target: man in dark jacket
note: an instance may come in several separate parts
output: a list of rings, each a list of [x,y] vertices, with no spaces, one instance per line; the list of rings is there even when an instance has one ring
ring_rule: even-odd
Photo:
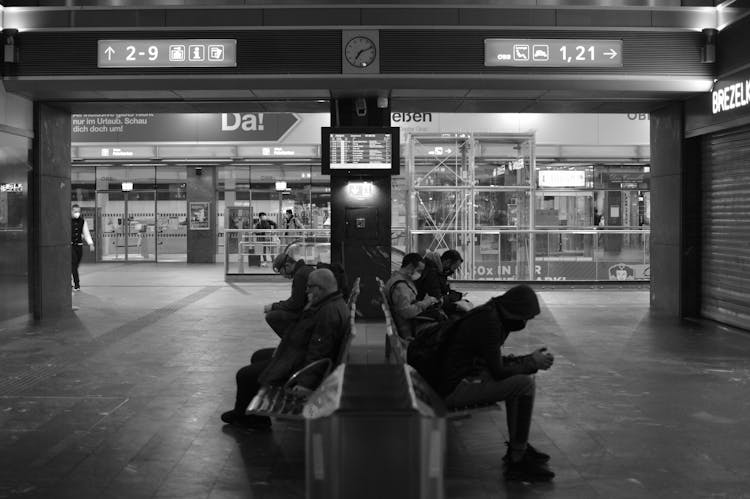
[[[277,335],[281,336],[286,329],[298,319],[307,302],[307,294],[306,289],[308,277],[314,268],[301,259],[296,261],[286,253],[280,253],[273,262],[273,269],[284,277],[292,280],[291,296],[287,299],[264,306],[265,320]]]
[[[348,308],[339,291],[336,279],[332,272],[327,269],[313,270],[308,279],[307,288],[311,305],[303,311],[298,321],[288,328],[271,358],[257,359],[249,365],[242,368],[236,373],[237,391],[234,409],[222,414],[221,419],[226,423],[252,429],[268,429],[271,425],[270,418],[245,414],[246,409],[262,385],[282,385],[297,370],[319,359],[327,358],[335,362],[349,323]],[[320,381],[320,373],[308,372],[298,378],[295,391],[305,393],[315,389]]]
[[[439,300],[446,314],[450,316],[460,316],[470,309],[469,303],[462,299],[462,293],[452,290],[447,279],[456,272],[463,261],[461,254],[453,249],[448,249],[439,256],[435,251],[424,256],[425,267],[419,280],[415,283],[418,292],[416,300],[420,300],[427,296],[432,296]]]
[[[455,323],[447,333],[439,354],[439,379],[433,381],[448,407],[461,407],[505,400],[509,440],[509,448],[505,458],[506,464],[505,477],[510,480],[537,481],[550,480],[555,474],[543,465],[549,460],[549,455],[539,452],[528,443],[535,391],[534,372],[551,368],[554,357],[542,347],[529,355],[517,357],[501,355],[500,349],[510,332],[523,330],[527,321],[541,312],[535,292],[528,285],[520,285],[474,309]]]

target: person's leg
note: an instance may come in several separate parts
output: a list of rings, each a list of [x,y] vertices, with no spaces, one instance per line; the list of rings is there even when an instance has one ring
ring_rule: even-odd
[[[275,352],[276,348],[264,348],[255,351],[251,357],[250,363],[255,364],[261,362],[270,360]]]
[[[281,310],[273,310],[265,314],[265,320],[267,323],[278,336],[281,337],[287,328],[297,320],[299,314]]]
[[[78,245],[72,245],[72,272],[75,290],[80,288],[80,279],[78,270],[82,255],[82,246]]]
[[[502,380],[484,379],[478,382],[462,381],[445,399],[446,407],[453,408],[502,401],[506,402],[508,430],[510,442],[508,465],[506,472],[507,479],[536,480],[549,480],[554,477],[554,473],[527,458],[526,452],[531,420],[535,390],[535,384],[533,376],[527,375],[516,375]]]
[[[246,428],[263,430],[271,428],[271,421],[268,417],[253,415],[246,415],[245,412],[252,399],[257,393],[260,387],[258,380],[260,374],[270,362],[270,357],[268,360],[260,361],[242,368],[236,374],[237,389],[235,405],[233,409],[222,414],[221,419],[224,423],[231,424]]]

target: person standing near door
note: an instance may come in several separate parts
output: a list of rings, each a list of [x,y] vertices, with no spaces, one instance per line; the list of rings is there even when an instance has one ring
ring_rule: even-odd
[[[94,245],[86,220],[81,217],[81,208],[77,203],[72,206],[71,244],[72,252],[72,272],[74,287],[74,291],[80,291],[80,281],[78,269],[81,260],[83,241],[85,240],[89,247],[90,251],[94,252]]]

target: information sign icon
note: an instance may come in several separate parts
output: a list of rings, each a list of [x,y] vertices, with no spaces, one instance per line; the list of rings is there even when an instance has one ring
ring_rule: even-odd
[[[205,61],[205,45],[189,45],[188,61]]]
[[[169,61],[185,61],[185,45],[169,45]]]
[[[549,53],[549,45],[533,45],[533,61],[548,61],[550,56]]]
[[[529,45],[514,45],[513,55],[515,60],[520,61],[530,61],[529,52]]]
[[[221,45],[208,45],[208,61],[224,61],[224,47]]]

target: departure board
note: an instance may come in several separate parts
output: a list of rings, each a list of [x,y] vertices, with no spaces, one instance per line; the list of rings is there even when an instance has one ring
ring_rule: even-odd
[[[386,133],[330,133],[330,170],[392,170],[392,134]]]

